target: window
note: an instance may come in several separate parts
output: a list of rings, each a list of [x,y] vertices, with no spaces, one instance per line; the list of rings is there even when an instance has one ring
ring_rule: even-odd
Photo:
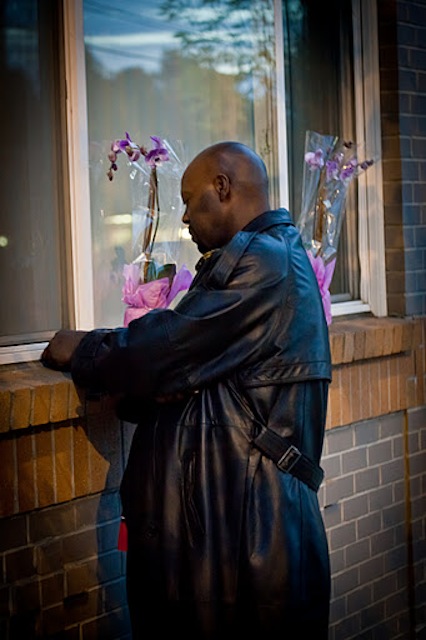
[[[123,137],[127,130],[137,142],[149,145],[151,134],[168,140],[186,162],[204,147],[219,140],[237,139],[257,149],[264,158],[272,177],[273,198],[278,202],[277,167],[277,107],[273,0],[257,0],[238,2],[223,0],[213,3],[200,1],[184,3],[174,0],[154,0],[149,3],[127,2],[125,8],[118,8],[113,1],[104,3],[103,20],[99,21],[99,3],[94,0],[83,0],[86,59],[89,153],[94,280],[94,316],[96,325],[116,326],[122,322],[123,306],[121,300],[122,264],[135,258],[138,251],[133,250],[135,206],[144,206],[136,200],[133,168],[126,170],[122,162],[112,185],[106,178],[107,156],[112,139]],[[190,268],[200,258],[191,240],[182,238],[181,259]]]
[[[354,97],[354,84],[352,58],[352,15],[350,3],[330,0],[327,6],[327,20],[323,19],[324,7],[321,3],[304,0],[297,2],[283,2],[283,9],[285,78],[287,90],[287,118],[290,194],[291,209],[298,213],[301,208],[302,182],[302,152],[304,148],[306,130],[312,130],[325,134],[338,135],[347,140],[355,140]],[[359,298],[359,281],[358,248],[354,194],[356,184],[352,182],[350,195],[347,199],[345,220],[340,240],[336,266],[330,290],[333,300],[347,300]]]
[[[237,139],[254,147],[265,159],[271,178],[272,205],[288,207],[295,218],[299,207],[305,130],[314,129],[367,141],[365,155],[380,156],[379,99],[374,79],[378,72],[374,6],[366,0],[353,0],[352,5],[333,0],[327,10],[327,21],[323,20],[321,4],[313,0],[202,1],[152,0],[149,4],[128,0],[119,7],[111,0],[78,0],[63,4],[64,56],[47,56],[63,62],[67,79],[66,111],[69,143],[61,145],[62,155],[53,143],[43,154],[43,163],[49,157],[50,188],[55,205],[38,226],[50,232],[56,258],[44,251],[46,266],[38,273],[42,283],[50,274],[48,304],[56,304],[50,323],[36,317],[39,304],[32,305],[26,320],[26,332],[18,336],[12,312],[10,325],[0,322],[3,344],[15,345],[47,339],[60,326],[88,327],[121,325],[124,308],[121,299],[121,271],[123,262],[132,260],[134,209],[131,168],[121,164],[112,184],[107,178],[109,143],[129,131],[138,142],[148,141],[151,134],[164,137],[177,146],[186,162],[205,146],[217,140]],[[348,206],[347,225],[339,247],[340,265],[333,282],[334,314],[371,309],[376,315],[385,315],[383,228],[380,194],[377,185],[381,185],[380,162],[356,182]],[[61,113],[48,112],[49,136],[43,136],[43,142],[65,139],[61,131]],[[199,256],[191,242],[182,239],[181,259],[191,268]],[[52,66],[50,95],[62,95],[57,64]],[[49,7],[55,20],[54,3],[26,0],[27,8]],[[68,199],[61,193],[63,169],[68,168]],[[15,346],[0,361],[19,360]],[[10,197],[10,208],[25,209],[25,202],[18,204]],[[56,162],[51,146],[66,163]],[[15,157],[12,164],[17,173],[19,158]],[[45,164],[39,169],[44,177]]]
[[[31,351],[31,344],[45,340],[52,332],[66,323],[69,312],[65,281],[69,256],[66,249],[64,218],[62,214],[66,207],[66,199],[63,187],[66,166],[62,149],[64,136],[63,61],[61,54],[60,5],[54,0],[23,0],[19,3],[4,0],[0,8],[2,52],[0,67],[3,97],[0,103],[0,126],[3,154],[0,184],[2,199],[0,226],[0,346],[3,351],[16,351],[16,344],[25,358]]]

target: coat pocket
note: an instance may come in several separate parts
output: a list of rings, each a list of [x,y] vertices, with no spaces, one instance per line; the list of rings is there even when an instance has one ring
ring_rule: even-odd
[[[183,470],[181,488],[181,494],[184,522],[188,540],[191,547],[195,546],[196,539],[200,536],[204,536],[205,532],[202,521],[196,506],[195,497],[195,485],[197,456],[196,451],[186,451],[182,461]]]

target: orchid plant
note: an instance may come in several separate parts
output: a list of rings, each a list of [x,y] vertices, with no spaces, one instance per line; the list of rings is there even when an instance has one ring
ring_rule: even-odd
[[[345,212],[345,203],[348,189],[353,179],[372,165],[374,161],[370,159],[359,162],[357,156],[357,146],[336,136],[323,135],[313,131],[307,131],[305,146],[302,201],[301,213],[297,223],[303,243],[315,272],[322,296],[327,322],[331,324],[331,305],[329,287],[333,276],[340,233]]]
[[[131,163],[137,163],[142,155],[150,168],[149,192],[147,210],[147,218],[142,245],[142,255],[144,262],[144,272],[143,277],[144,281],[156,279],[156,274],[153,269],[152,253],[160,217],[160,210],[158,192],[158,184],[157,167],[170,160],[169,153],[162,140],[156,136],[151,136],[154,146],[149,152],[145,146],[136,144],[131,138],[127,131],[124,139],[117,139],[111,145],[111,150],[108,156],[111,163],[107,175],[110,181],[113,181],[114,174],[118,169],[117,161],[119,153],[125,153]]]
[[[148,189],[143,228],[139,242],[137,255],[131,264],[124,266],[123,302],[127,304],[124,320],[125,327],[132,320],[140,317],[153,308],[166,308],[180,291],[188,288],[193,277],[184,265],[178,272],[175,263],[170,257],[168,261],[160,263],[155,258],[154,248],[160,221],[159,179],[157,170],[166,163],[173,163],[179,175],[182,173],[179,158],[170,145],[158,136],[150,136],[153,144],[151,150],[134,142],[127,131],[124,139],[117,139],[112,142],[108,157],[110,165],[106,175],[111,182],[118,169],[118,156],[122,153],[133,167],[145,174],[148,168]],[[143,158],[143,166],[138,162]],[[181,223],[179,217],[175,223]]]

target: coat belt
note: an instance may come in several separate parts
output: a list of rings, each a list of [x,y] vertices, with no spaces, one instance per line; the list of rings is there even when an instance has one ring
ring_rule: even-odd
[[[288,443],[288,441],[272,430],[265,427],[263,427],[259,435],[254,438],[253,443],[263,454],[272,459],[281,471],[291,474],[305,483],[312,489],[317,492],[324,478],[324,472],[322,468],[300,451],[295,445]]]

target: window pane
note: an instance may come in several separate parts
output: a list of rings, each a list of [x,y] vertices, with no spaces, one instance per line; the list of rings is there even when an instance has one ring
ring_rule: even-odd
[[[59,215],[63,210],[58,189],[62,185],[60,143],[60,106],[57,1],[53,0],[3,0],[0,4],[0,38],[1,44],[0,69],[3,97],[0,103],[0,134],[3,152],[0,185],[2,200],[0,225],[0,346],[41,341],[66,324],[63,315],[61,277],[65,252],[59,250],[60,236]]]
[[[235,139],[254,147],[263,157],[270,171],[273,197],[277,182],[274,11],[274,0],[219,0],[215,2],[200,0],[182,3],[176,0],[152,0],[148,3],[129,0],[119,6],[112,0],[100,3],[95,0],[84,0],[84,19],[90,150],[90,185],[94,262],[95,324],[113,326],[122,323],[124,307],[121,297],[123,263],[134,259],[132,225],[135,221],[134,187],[131,170],[122,161],[112,183],[106,177],[110,142],[128,132],[136,142],[149,146],[151,134],[166,138],[172,145],[182,141],[186,163],[203,147],[220,140]],[[191,240],[183,240],[180,261],[192,268],[199,256]]]
[[[354,140],[353,56],[350,36],[352,32],[351,19],[351,2],[331,0],[325,5],[317,0],[288,0],[283,2],[284,42],[287,107],[287,122],[290,174],[289,178],[291,211],[296,220],[300,212],[301,203],[305,134],[308,129],[321,133],[342,136],[347,140]],[[359,297],[359,278],[356,207],[354,181],[348,195],[344,225],[342,229],[333,280],[330,289],[335,301],[338,293],[340,300]]]

